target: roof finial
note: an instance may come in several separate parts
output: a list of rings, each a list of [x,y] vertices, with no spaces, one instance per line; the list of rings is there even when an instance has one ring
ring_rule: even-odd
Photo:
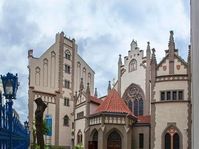
[[[87,95],[90,95],[90,90],[89,83],[87,83],[87,87],[86,91]]]
[[[97,97],[98,97],[97,88],[95,88],[95,91],[94,96]]]
[[[175,46],[174,37],[174,32],[172,31],[170,31],[169,44],[168,43],[169,49],[170,50],[175,50]]]
[[[108,86],[108,94],[111,89],[111,81],[109,81]]]
[[[80,91],[83,91],[84,87],[83,80],[83,78],[81,78],[80,87]]]
[[[156,57],[155,52],[155,48],[153,48],[152,51],[152,62],[155,62],[156,64]]]
[[[151,54],[150,46],[150,42],[148,40],[147,45],[147,51],[146,49],[147,54]]]
[[[122,61],[121,54],[119,54],[118,64],[121,65],[122,65]]]

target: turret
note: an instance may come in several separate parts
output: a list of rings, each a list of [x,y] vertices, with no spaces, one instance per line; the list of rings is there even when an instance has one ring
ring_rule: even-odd
[[[173,35],[174,35],[173,31],[170,31],[170,34],[168,46],[169,50],[168,48],[169,52],[169,74],[174,74],[174,60],[175,48],[175,44]]]
[[[111,90],[111,81],[109,81],[107,91],[107,95]]]
[[[143,109],[147,109],[143,112],[145,112],[145,114],[149,115],[150,113],[150,81],[151,73],[150,75],[151,65],[151,55],[150,42],[147,42],[146,57],[146,78],[145,87],[146,97],[146,101],[145,103],[147,104],[144,104],[145,108]]]
[[[98,97],[97,88],[95,88],[95,91],[94,96],[97,97]]]
[[[121,54],[119,55],[118,66],[118,92],[121,97],[121,71],[122,61]]]

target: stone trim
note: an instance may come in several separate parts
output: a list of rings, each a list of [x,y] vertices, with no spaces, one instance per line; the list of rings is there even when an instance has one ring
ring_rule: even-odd
[[[156,78],[156,82],[160,82],[173,81],[188,81],[188,75],[167,75],[163,76],[157,76]]]
[[[186,100],[165,100],[167,101],[163,100],[165,101],[155,101],[151,102],[151,104],[155,104],[168,103],[174,103],[172,102],[177,103],[190,103],[190,101]]]

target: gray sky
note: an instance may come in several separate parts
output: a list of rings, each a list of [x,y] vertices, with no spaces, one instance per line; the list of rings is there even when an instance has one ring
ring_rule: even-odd
[[[179,50],[180,54],[186,61],[187,53],[187,48],[190,39],[189,10],[189,0],[138,0],[63,0],[36,0],[32,1],[28,0],[0,0],[0,49],[1,53],[0,58],[1,65],[0,70],[0,74],[6,74],[7,72],[18,73],[19,77],[20,85],[18,92],[18,99],[14,102],[14,106],[20,115],[22,121],[27,120],[28,108],[27,102],[28,98],[28,86],[27,53],[28,49],[34,49],[34,55],[38,57],[53,43],[57,32],[64,31],[67,37],[75,38],[78,45],[78,51],[85,60],[95,71],[95,85],[98,89],[100,97],[105,94],[107,89],[108,81],[117,78],[117,63],[119,54],[126,56],[130,48],[130,44],[133,39],[137,41],[140,48],[145,50],[147,41],[150,41],[151,47],[156,49],[158,62],[164,55],[164,50],[168,48],[169,31],[173,29],[176,43],[176,46]]]

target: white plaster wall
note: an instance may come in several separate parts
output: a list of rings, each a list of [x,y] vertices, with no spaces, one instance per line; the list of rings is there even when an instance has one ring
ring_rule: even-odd
[[[174,70],[174,74],[187,74],[187,69],[184,64],[182,64],[179,60],[175,58],[174,63],[175,61]],[[180,69],[178,71],[177,66],[180,65]]]
[[[154,98],[156,101],[160,101],[160,91],[167,90],[183,90],[184,92],[184,100],[188,100],[188,88],[187,81],[166,81],[164,82],[157,82],[155,86],[155,93]]]
[[[76,108],[75,113],[75,144],[77,144],[77,134],[80,129],[82,133],[82,142],[84,146],[84,138],[85,140],[84,136],[84,132],[86,123],[86,119],[85,118],[79,119],[77,119],[77,113],[84,111],[84,117],[86,114],[86,104],[83,105],[83,106]]]
[[[187,143],[188,137],[187,139],[188,117],[188,103],[186,102],[166,102],[162,103],[158,103],[156,104],[155,119],[156,126],[155,127],[155,148],[153,149],[160,149],[161,147],[161,141],[162,134],[166,127],[167,127],[167,123],[170,123],[175,122],[177,127],[181,132],[183,136],[183,147],[186,148],[187,148],[188,144]],[[157,83],[156,82],[154,99],[156,99],[156,101],[160,101],[160,91],[165,90],[184,90],[184,100],[188,100],[188,90],[187,82],[185,81],[169,81],[167,82],[161,82]]]
[[[80,79],[83,78],[83,68],[87,69],[86,70],[86,71],[85,75],[86,74],[84,81],[83,79],[84,84],[84,88],[86,91],[87,83],[89,82],[88,77],[89,72],[91,75],[91,79],[90,83],[89,87],[90,85],[90,91],[92,96],[94,93],[94,75],[95,73],[89,65],[88,65],[77,53],[75,62],[76,72],[75,77],[76,81],[74,91],[77,91],[78,93],[79,89]],[[80,69],[77,68],[77,63],[79,62],[80,64]]]
[[[58,47],[59,49],[59,43],[56,43],[52,45],[41,57],[37,58],[29,58],[29,67],[31,72],[30,73],[30,86],[34,86],[35,90],[38,90],[46,92],[53,92],[54,94],[54,90],[57,90],[58,86],[58,68],[59,52]],[[46,59],[48,60],[48,81],[47,86],[44,86],[44,82],[43,65],[43,60]],[[35,80],[35,70],[38,66],[40,69],[40,84],[38,85],[36,85]],[[56,68],[52,68],[51,53],[53,51],[54,51],[56,55],[55,58],[56,56],[55,65],[54,63],[55,67]],[[54,87],[51,85],[54,84]],[[53,81],[55,82],[52,82]]]
[[[96,113],[96,109],[97,109],[99,105],[91,103],[90,104],[90,114],[92,114]]]
[[[133,51],[129,51],[128,59],[125,60],[124,69],[126,70],[124,74],[122,75],[121,80],[121,95],[123,95],[126,89],[133,83],[139,85],[142,89],[145,94],[145,82],[146,76],[145,78],[146,69],[142,66],[141,66],[143,59],[143,51],[137,50],[131,50]],[[130,72],[129,71],[129,63],[130,63],[132,59],[136,59],[137,61],[137,70]]]
[[[157,76],[168,75],[169,75],[169,59],[165,59],[167,60],[163,62],[160,66],[157,71]],[[166,66],[166,70],[163,69],[164,66]]]
[[[180,130],[183,136],[183,149],[185,149],[188,147],[187,140],[188,142],[187,133],[188,124],[187,126],[188,120],[187,121],[188,113],[188,108],[187,103],[163,103],[161,104],[157,104],[156,107],[156,118],[155,123],[156,121],[155,134],[155,145],[154,149],[161,149],[162,135],[167,126],[167,123],[171,123],[174,122],[176,123],[176,127]]]

